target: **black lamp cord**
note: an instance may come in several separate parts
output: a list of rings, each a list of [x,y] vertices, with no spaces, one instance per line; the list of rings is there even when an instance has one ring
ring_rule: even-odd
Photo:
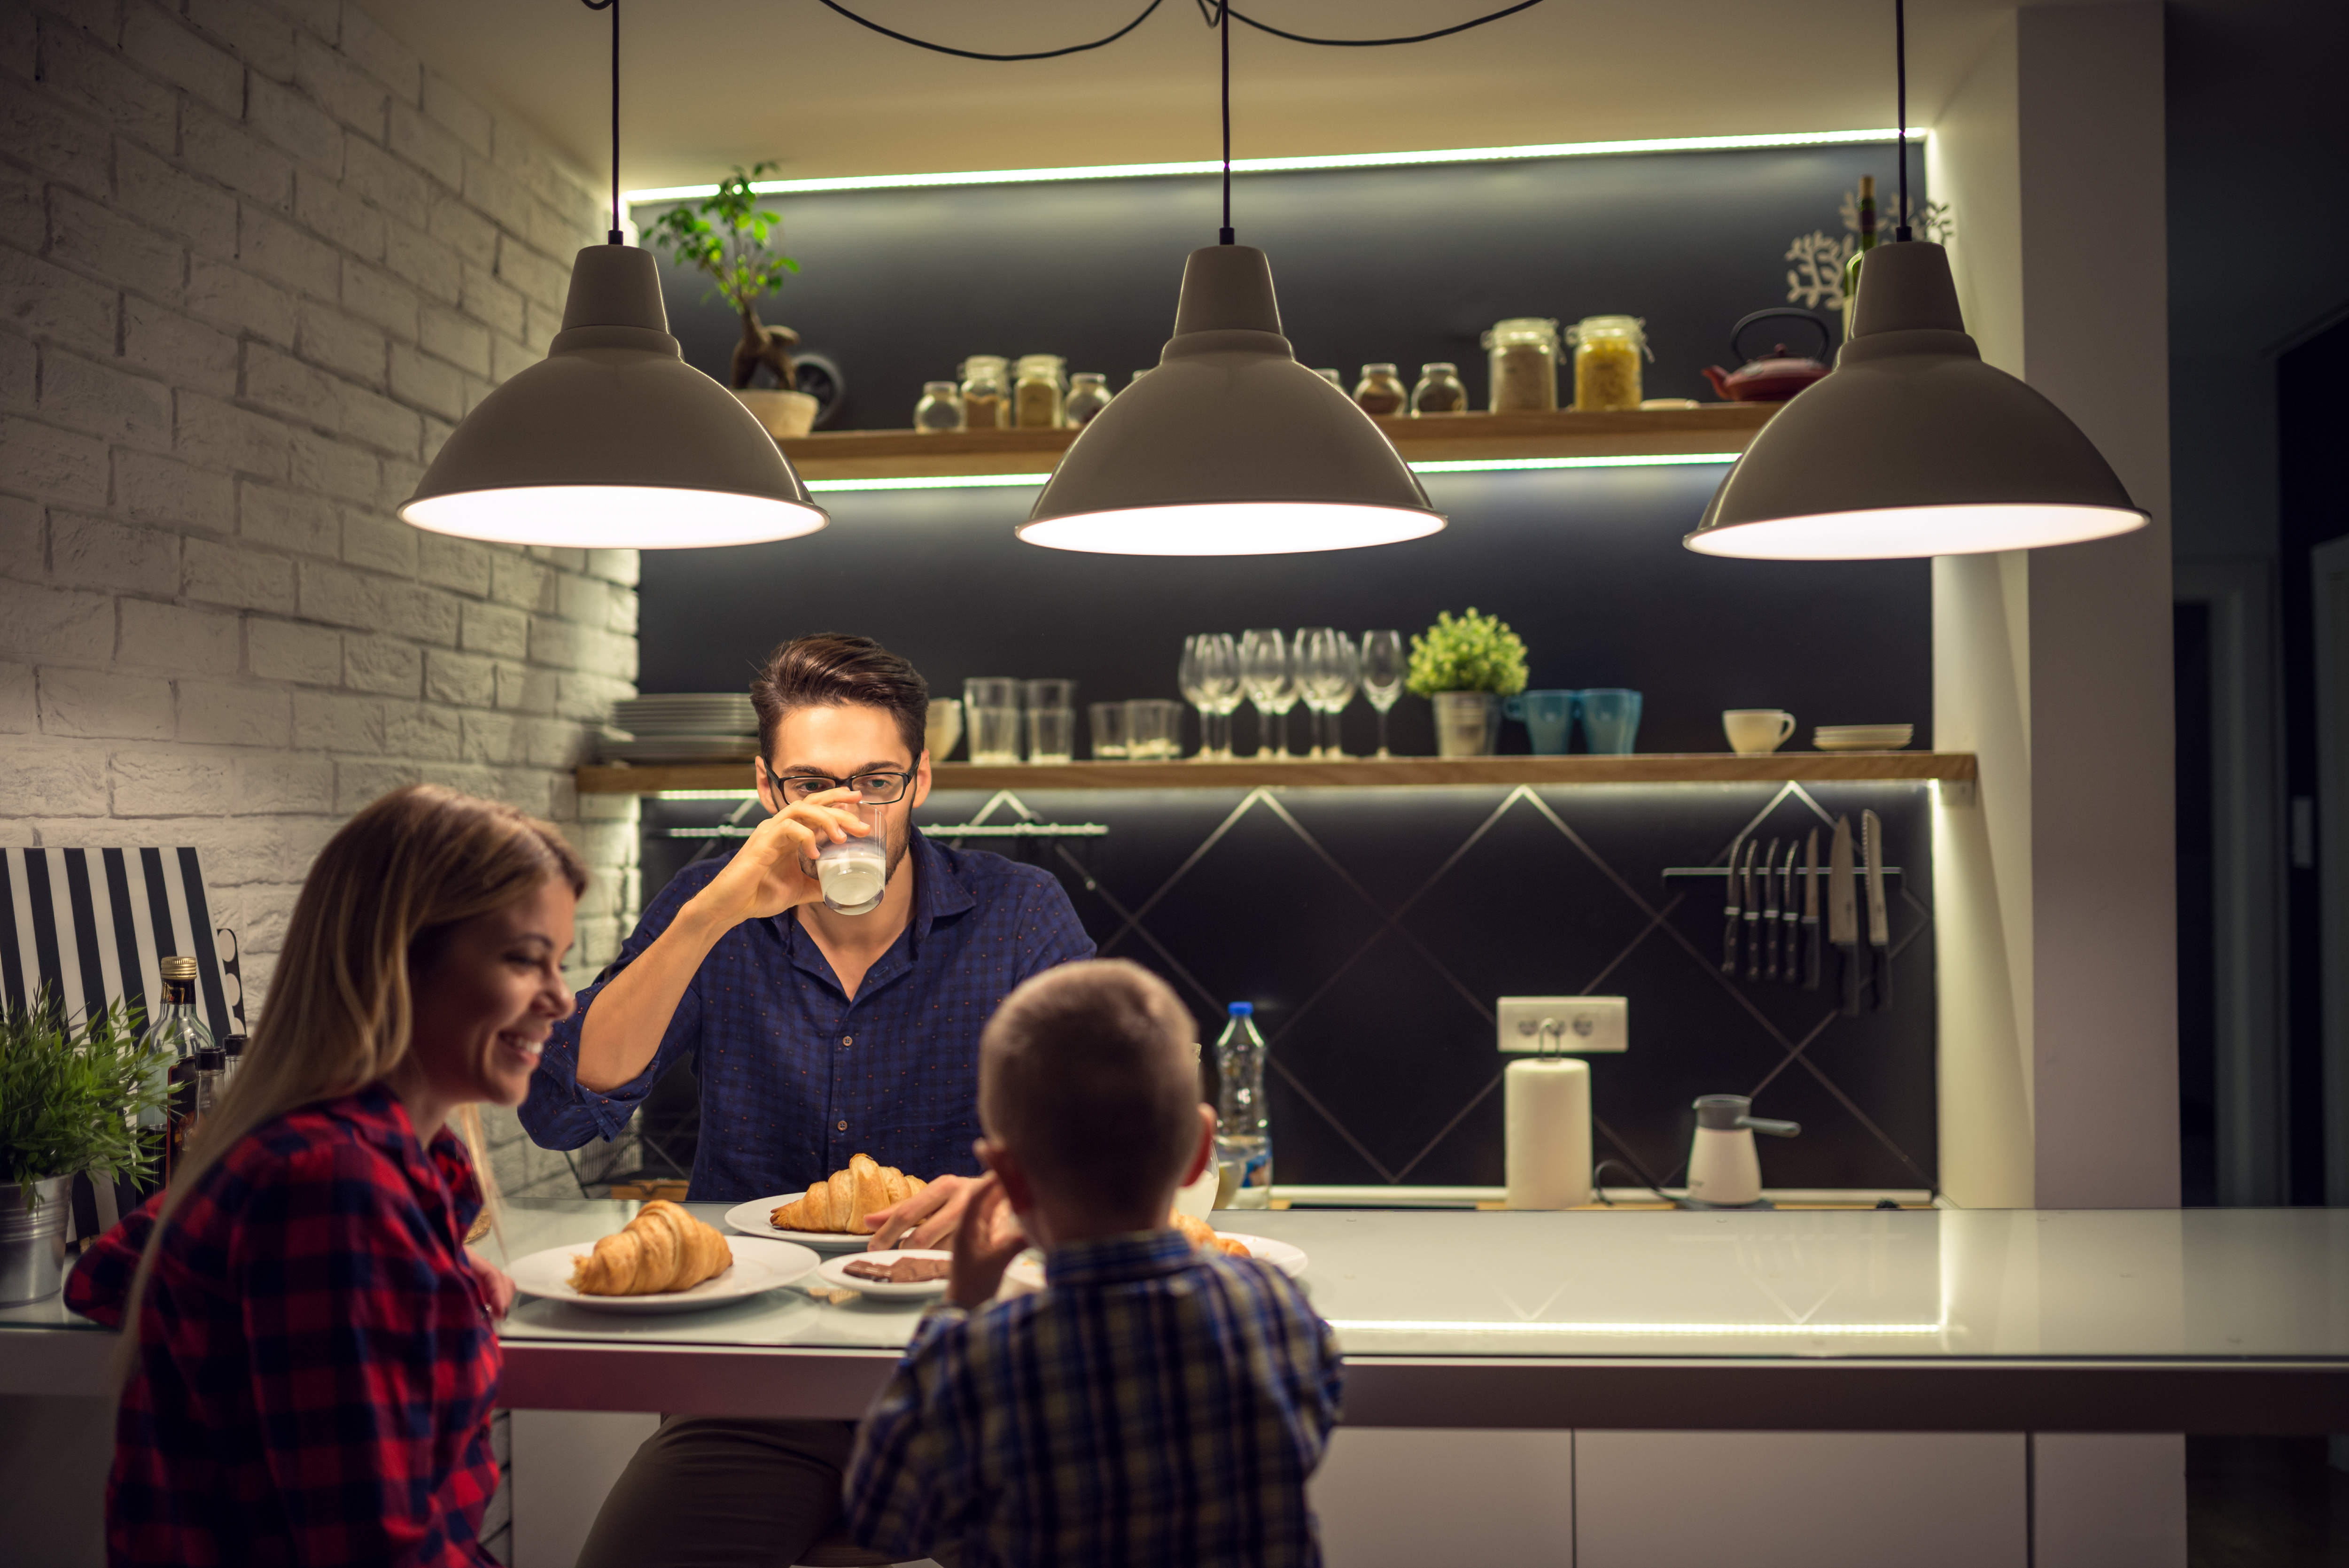
[[[1229,24],[1232,16],[1228,0],[1222,0],[1216,21],[1219,36],[1221,75],[1222,179],[1222,201],[1223,219],[1218,241],[1221,245],[1232,245],[1236,242],[1231,212],[1231,152]]]
[[[1898,126],[1899,195],[1899,219],[1894,236],[1896,242],[1907,242],[1912,240],[1909,194],[1906,132],[1905,0],[1895,0],[1896,18],[1896,83]]]
[[[607,235],[607,243],[616,245],[625,243],[621,222],[620,177],[619,169],[620,145],[619,120],[620,91],[619,15],[617,0],[582,0],[589,10],[610,10],[612,21],[611,49],[611,198],[612,225]]]

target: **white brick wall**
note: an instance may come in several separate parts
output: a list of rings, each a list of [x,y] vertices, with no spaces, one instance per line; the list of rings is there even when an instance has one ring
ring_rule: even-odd
[[[259,1000],[306,864],[341,820],[388,788],[424,779],[509,800],[562,823],[594,866],[575,961],[582,978],[609,957],[638,901],[634,800],[578,800],[568,775],[610,699],[634,692],[635,552],[508,549],[419,533],[393,516],[450,428],[500,379],[537,360],[559,322],[571,253],[607,226],[596,195],[513,119],[465,96],[353,5],[319,0],[0,0],[0,835],[25,844],[194,844],[204,853],[222,922],[240,931],[249,992]],[[573,1191],[563,1160],[528,1148],[509,1117],[493,1125],[501,1176],[517,1191]]]

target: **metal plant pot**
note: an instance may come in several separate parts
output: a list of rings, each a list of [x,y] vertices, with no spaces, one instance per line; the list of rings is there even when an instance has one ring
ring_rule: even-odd
[[[1439,758],[1485,757],[1494,752],[1500,714],[1496,696],[1485,692],[1442,692],[1432,696]]]
[[[60,1291],[66,1257],[65,1231],[70,1207],[71,1174],[36,1181],[31,1185],[33,1205],[26,1207],[24,1190],[14,1179],[0,1179],[0,1306],[20,1305],[47,1299]]]

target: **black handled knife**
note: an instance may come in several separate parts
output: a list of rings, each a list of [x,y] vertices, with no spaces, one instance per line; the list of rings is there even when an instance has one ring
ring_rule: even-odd
[[[1883,834],[1881,821],[1873,810],[1862,811],[1862,835],[1867,861],[1866,882],[1868,915],[1872,1010],[1884,1011],[1890,1007],[1892,995],[1891,958],[1889,933],[1889,913],[1885,892]]]
[[[1820,901],[1818,848],[1818,831],[1815,829],[1808,833],[1804,877],[1804,909],[1801,919],[1805,950],[1804,989],[1816,992],[1822,986],[1822,944],[1820,924]]]
[[[1733,977],[1739,968],[1739,943],[1742,925],[1742,912],[1739,897],[1738,859],[1744,841],[1742,835],[1733,841],[1724,874],[1725,890],[1723,943],[1721,972]]]
[[[1742,876],[1743,919],[1745,925],[1746,962],[1745,975],[1748,980],[1758,979],[1760,969],[1760,912],[1754,878],[1754,862],[1760,845],[1749,839],[1746,843]]]
[[[1777,981],[1780,965],[1780,902],[1775,869],[1779,840],[1773,838],[1762,857],[1761,879],[1763,887],[1764,958],[1762,978],[1773,982]]]
[[[1795,864],[1800,848],[1799,842],[1790,840],[1781,874],[1781,917],[1783,931],[1784,956],[1781,976],[1785,985],[1800,984],[1800,916],[1795,896]]]
[[[1851,828],[1847,817],[1838,817],[1835,825],[1831,850],[1828,894],[1828,940],[1838,948],[1843,1014],[1856,1016],[1860,1013],[1857,912]]]

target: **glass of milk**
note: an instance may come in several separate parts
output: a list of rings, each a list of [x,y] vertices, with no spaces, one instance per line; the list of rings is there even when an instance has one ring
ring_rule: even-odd
[[[878,907],[885,892],[888,868],[886,825],[879,808],[866,808],[862,814],[872,830],[866,835],[824,844],[816,856],[817,875],[827,908],[844,914],[864,914]]]

